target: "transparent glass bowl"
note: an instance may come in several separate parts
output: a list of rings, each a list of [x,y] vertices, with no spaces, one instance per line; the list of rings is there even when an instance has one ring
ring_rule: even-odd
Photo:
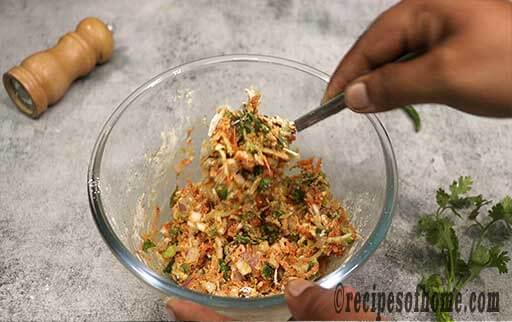
[[[206,137],[206,128],[218,105],[226,104],[236,109],[246,98],[244,89],[253,86],[262,92],[262,112],[293,120],[318,105],[328,80],[328,75],[307,65],[280,58],[256,55],[228,55],[198,60],[166,71],[145,83],[126,98],[107,120],[96,142],[88,170],[88,191],[90,206],[96,224],[105,241],[123,265],[139,278],[168,296],[175,296],[201,303],[232,315],[247,318],[284,318],[287,314],[283,295],[258,298],[230,298],[198,293],[179,286],[139,259],[136,252],[141,246],[140,231],[147,227],[149,215],[157,205],[161,208],[163,222],[171,217],[168,202],[177,181],[173,167],[179,159],[187,129],[194,127],[193,144],[196,151],[196,160],[187,170],[186,177],[195,180],[199,178],[197,158],[201,140]],[[298,134],[296,144],[303,157],[313,156],[321,157],[334,194],[348,209],[361,237],[346,256],[329,260],[329,273],[318,280],[318,284],[327,288],[333,287],[366,261],[384,239],[396,207],[397,193],[397,169],[391,143],[384,128],[376,116],[355,114],[347,109]]]

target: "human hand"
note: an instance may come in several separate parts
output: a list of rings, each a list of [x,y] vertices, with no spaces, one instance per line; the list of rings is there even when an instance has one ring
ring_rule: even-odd
[[[294,319],[299,320],[376,320],[377,314],[373,312],[356,312],[351,301],[349,313],[345,309],[337,314],[334,302],[335,291],[322,288],[311,282],[303,280],[295,280],[290,282],[285,291],[285,298],[289,309]],[[176,299],[167,302],[166,306],[171,320],[192,320],[199,321],[203,320],[214,321],[227,321],[232,319],[226,316],[220,314],[204,306],[192,302]],[[348,293],[355,293],[354,289],[344,286],[344,295],[346,298]]]
[[[445,104],[473,114],[498,117],[512,117],[512,2],[505,0],[471,0],[457,1],[435,0],[405,0],[391,8],[378,17],[344,57],[331,78],[324,99],[328,99],[345,89],[347,104],[352,110],[363,113],[384,111],[411,104],[428,103],[436,103]],[[400,56],[414,52],[423,53],[408,62],[392,63]]]

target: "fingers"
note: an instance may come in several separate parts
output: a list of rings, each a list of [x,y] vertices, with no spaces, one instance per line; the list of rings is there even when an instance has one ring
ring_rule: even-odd
[[[177,299],[172,299],[166,302],[166,306],[169,316],[171,320],[196,321],[227,321],[231,320],[231,319],[212,310],[206,307],[189,301]]]
[[[290,311],[296,320],[375,320],[378,316],[372,312],[356,312],[352,307],[348,310],[341,310],[338,314],[334,303],[335,293],[333,290],[324,289],[309,281],[298,279],[290,282],[285,291],[285,297]],[[344,287],[345,294],[355,292],[351,287]]]
[[[435,42],[442,37],[443,25],[440,16],[429,14],[428,1],[405,1],[391,8],[378,17],[365,33],[359,39],[344,57],[333,74],[326,90],[324,100],[331,98],[343,90],[355,79],[377,68],[393,61],[407,53],[424,50],[433,46]]]
[[[332,291],[321,288],[311,282],[303,280],[295,280],[289,283],[285,291],[285,297],[290,311],[296,320],[336,320],[338,317],[335,311],[332,300],[333,296]]]
[[[353,302],[344,302],[348,304],[349,308],[340,310],[335,303],[335,291],[322,288],[309,281],[298,279],[289,283],[285,291],[285,296],[288,307],[293,316],[297,320],[377,320],[377,314],[373,312],[365,312],[362,310],[356,310]],[[200,321],[228,321],[232,319],[220,314],[204,306],[189,301],[177,299],[172,299],[166,302],[166,308],[171,320]],[[344,286],[342,296],[348,298],[354,298],[355,290],[350,287]],[[337,300],[343,303],[341,298]]]
[[[390,109],[412,104],[431,102],[441,102],[446,94],[445,89],[442,72],[437,59],[435,53],[430,53],[407,62],[387,64],[370,72],[358,78],[348,85],[346,89],[346,104],[353,110],[357,112],[368,113],[382,112]]]

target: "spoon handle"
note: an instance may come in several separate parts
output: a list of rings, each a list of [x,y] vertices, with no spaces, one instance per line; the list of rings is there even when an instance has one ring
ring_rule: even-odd
[[[345,93],[341,92],[326,102],[315,109],[302,116],[295,120],[295,125],[298,132],[303,130],[330,116],[339,112],[347,107],[345,100]],[[410,53],[401,57],[394,62],[397,63],[407,61],[417,57],[417,53]]]
[[[321,105],[315,109],[300,117],[294,121],[296,129],[298,132],[303,130],[330,116],[339,112],[345,108],[346,106],[344,98],[346,93],[342,92],[325,103]]]

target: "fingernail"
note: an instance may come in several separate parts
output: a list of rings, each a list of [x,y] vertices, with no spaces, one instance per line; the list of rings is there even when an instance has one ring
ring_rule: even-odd
[[[346,91],[346,102],[348,106],[352,109],[359,111],[367,111],[371,109],[371,105],[369,99],[366,86],[364,83],[360,82],[355,84],[348,87]]]
[[[300,296],[305,290],[311,287],[313,287],[316,285],[313,283],[305,280],[299,279],[292,281],[288,283],[287,288],[288,292],[291,296],[296,297]]]
[[[169,309],[168,305],[166,308],[169,318],[171,321],[175,321],[176,319],[176,317],[174,313],[170,307]]]
[[[169,298],[166,302],[166,308],[169,318],[171,321],[175,321],[176,319],[176,317],[172,309],[172,303],[173,299],[171,298]]]

